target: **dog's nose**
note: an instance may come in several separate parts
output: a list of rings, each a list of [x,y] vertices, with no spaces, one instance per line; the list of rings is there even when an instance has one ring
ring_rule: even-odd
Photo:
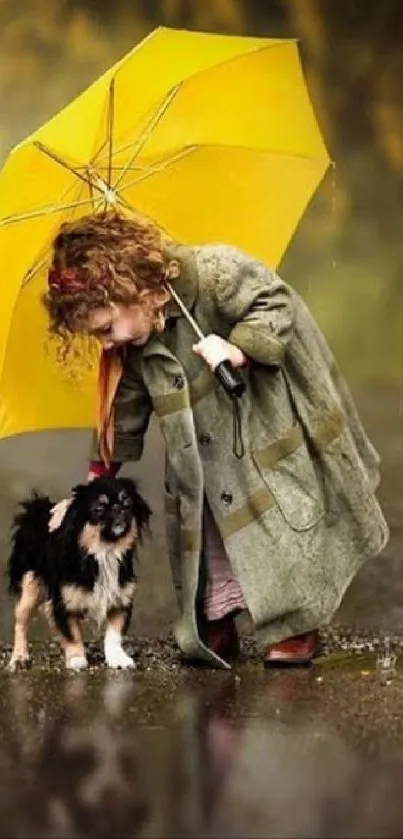
[[[125,521],[126,519],[125,511],[122,509],[121,505],[117,504],[116,505],[112,505],[111,510],[111,520],[116,523],[119,523]]]

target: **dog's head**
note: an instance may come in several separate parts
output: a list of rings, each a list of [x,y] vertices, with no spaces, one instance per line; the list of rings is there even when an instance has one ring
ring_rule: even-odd
[[[92,552],[97,551],[104,545],[113,545],[129,548],[137,539],[141,539],[144,531],[148,524],[151,513],[149,506],[139,492],[134,481],[127,478],[121,478],[99,477],[87,484],[74,487],[73,492],[73,501],[69,513],[81,530],[80,539],[83,547]]]

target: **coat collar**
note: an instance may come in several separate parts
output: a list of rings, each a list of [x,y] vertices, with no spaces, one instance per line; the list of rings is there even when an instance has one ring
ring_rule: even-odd
[[[196,261],[196,257],[193,249],[183,245],[175,244],[171,244],[165,249],[165,254],[168,260],[175,260],[178,265],[178,274],[170,278],[171,284],[185,305],[189,310],[193,309],[197,297],[198,289],[198,277]],[[170,300],[167,306],[166,314],[168,319],[181,317],[182,313],[174,300]]]

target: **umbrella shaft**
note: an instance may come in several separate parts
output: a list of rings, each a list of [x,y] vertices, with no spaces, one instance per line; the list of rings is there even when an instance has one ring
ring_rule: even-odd
[[[175,301],[186,319],[194,331],[199,340],[203,340],[205,336],[200,328],[188,310],[179,296],[173,288],[169,282],[166,282],[167,287],[172,297]]]

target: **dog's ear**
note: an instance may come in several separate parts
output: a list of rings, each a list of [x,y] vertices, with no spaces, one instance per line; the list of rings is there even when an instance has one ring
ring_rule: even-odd
[[[152,514],[151,509],[139,491],[136,484],[132,479],[124,478],[122,481],[128,494],[132,501],[134,514],[138,528],[140,538],[144,530],[148,527],[150,518]]]
[[[63,520],[63,530],[67,537],[71,532],[75,532],[86,522],[88,513],[87,504],[85,499],[88,494],[88,484],[80,484],[73,487],[70,494],[71,502],[67,508]],[[62,531],[60,527],[58,531]]]

